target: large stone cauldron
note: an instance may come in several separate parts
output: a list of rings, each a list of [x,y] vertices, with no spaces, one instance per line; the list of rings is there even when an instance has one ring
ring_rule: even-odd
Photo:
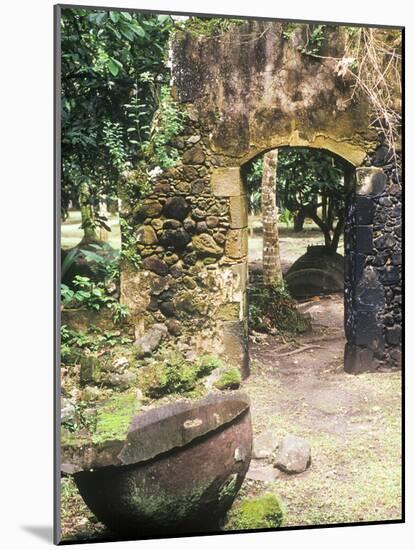
[[[138,414],[133,419],[123,445],[117,444],[98,453],[87,452],[77,466],[71,465],[78,488],[87,505],[102,522],[119,535],[129,537],[141,537],[198,532],[217,531],[221,520],[229,509],[243,481],[251,460],[252,432],[248,397],[240,392],[231,392],[224,394],[214,393],[197,402],[178,402]]]
[[[344,288],[344,256],[333,252],[325,246],[315,245],[313,246],[308,246],[306,253],[296,260],[287,273],[285,277],[285,281],[291,294],[295,298],[301,298],[329,293],[342,292]]]

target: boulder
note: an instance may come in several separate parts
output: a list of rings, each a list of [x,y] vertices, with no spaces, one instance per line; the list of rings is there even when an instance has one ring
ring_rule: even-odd
[[[69,399],[63,398],[61,400],[61,423],[74,421],[75,419],[76,413],[76,409],[74,403],[72,403]]]
[[[154,324],[147,332],[136,340],[134,344],[138,349],[137,353],[139,357],[143,357],[150,354],[157,349],[163,337],[167,332],[167,327],[162,324]]]
[[[129,371],[121,373],[111,373],[108,380],[108,385],[117,389],[120,391],[124,391],[131,387],[135,383],[136,379],[136,375]]]
[[[311,465],[311,448],[307,441],[303,438],[291,435],[288,435],[284,437],[279,445],[278,452],[274,464],[275,467],[289,474],[297,474],[305,471]]]
[[[185,151],[182,158],[183,164],[192,164],[190,165],[199,164],[203,164],[205,159],[205,155],[201,146],[200,142],[189,149]]]
[[[181,221],[185,219],[190,210],[190,206],[188,202],[181,196],[176,196],[168,198],[166,202],[163,209],[163,213],[166,218],[172,218]]]
[[[163,230],[160,236],[160,243],[165,247],[172,247],[176,250],[180,251],[185,249],[187,244],[190,242],[191,238],[188,232],[184,228],[180,227],[176,229],[169,229]]]
[[[136,239],[138,243],[146,245],[152,245],[156,243],[157,241],[157,236],[155,231],[151,225],[144,225],[139,228],[136,235]]]
[[[156,256],[149,256],[142,261],[142,267],[144,270],[148,270],[153,272],[159,275],[163,276],[167,275],[168,271],[168,267],[166,263]]]

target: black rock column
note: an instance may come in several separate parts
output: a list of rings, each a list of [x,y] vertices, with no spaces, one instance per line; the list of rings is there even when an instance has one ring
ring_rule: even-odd
[[[378,235],[384,235],[385,227],[377,227],[374,233],[374,219],[379,199],[385,191],[387,177],[381,168],[375,167],[356,168],[356,182],[353,190],[348,196],[346,207],[345,242],[345,330],[347,342],[345,349],[345,371],[355,373],[377,370],[385,364],[385,336],[384,323],[385,301],[385,286],[375,265],[376,249],[374,242]]]

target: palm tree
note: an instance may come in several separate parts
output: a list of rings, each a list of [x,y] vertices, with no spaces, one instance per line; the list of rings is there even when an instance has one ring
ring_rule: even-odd
[[[278,149],[274,149],[264,154],[263,161],[263,170],[261,186],[262,208],[263,236],[263,279],[265,285],[282,284],[282,273],[280,261],[280,252],[277,219],[278,215],[276,196],[276,184]]]

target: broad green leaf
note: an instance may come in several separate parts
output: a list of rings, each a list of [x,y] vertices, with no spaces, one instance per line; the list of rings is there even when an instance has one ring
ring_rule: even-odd
[[[108,63],[107,61],[107,66],[112,75],[115,77],[117,76],[119,72],[122,65],[113,58],[109,58]]]
[[[140,25],[136,24],[135,25],[131,25],[131,28],[136,35],[140,37],[145,37],[146,34],[144,30]]]
[[[121,14],[119,12],[115,11],[110,11],[109,15],[110,15],[111,20],[115,23],[116,23],[120,20]]]

